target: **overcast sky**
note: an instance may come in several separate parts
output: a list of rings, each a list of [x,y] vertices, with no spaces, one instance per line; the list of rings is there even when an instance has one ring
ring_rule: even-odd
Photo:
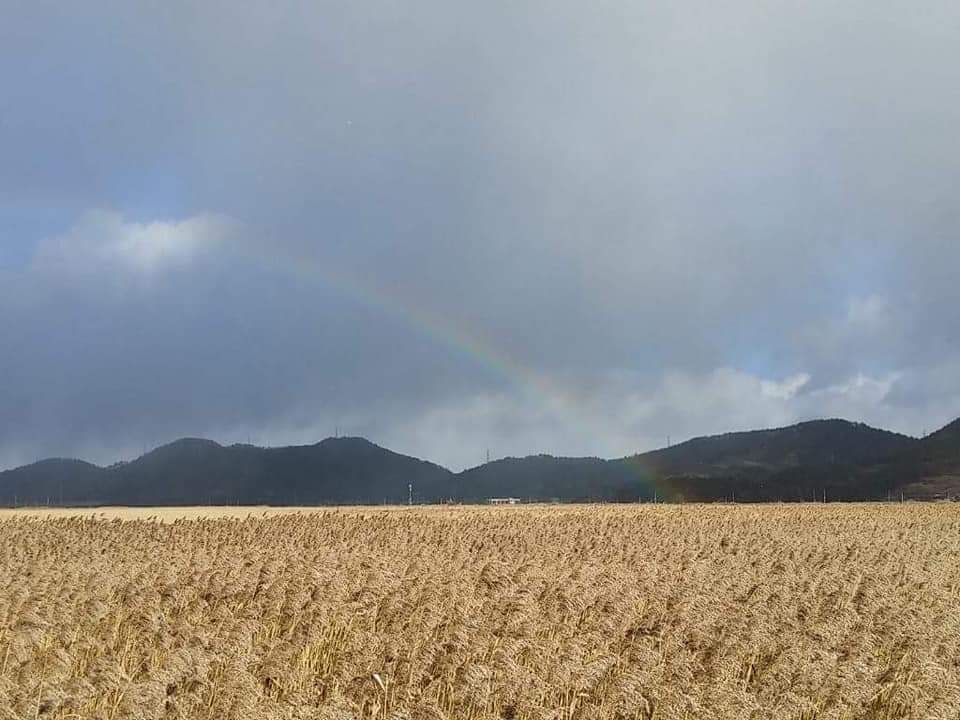
[[[184,435],[262,444],[308,443],[336,433],[355,435],[459,469],[493,456],[537,453],[616,457],[698,435],[838,416],[918,435],[960,416],[960,6],[955,1],[643,2],[372,0],[365,2],[0,2],[0,469],[54,455],[110,462]]]

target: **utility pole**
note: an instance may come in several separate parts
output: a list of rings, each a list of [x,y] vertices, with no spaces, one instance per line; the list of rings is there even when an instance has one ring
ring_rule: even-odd
[[[412,506],[412,483],[408,485],[408,506]]]
[[[489,448],[487,448],[486,453],[486,463],[489,464],[490,462],[490,452]]]

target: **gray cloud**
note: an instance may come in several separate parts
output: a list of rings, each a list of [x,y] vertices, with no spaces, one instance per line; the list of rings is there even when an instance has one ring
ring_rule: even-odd
[[[953,270],[960,265],[955,189],[960,181],[960,148],[953,138],[960,116],[960,12],[954,3],[829,3],[642,4],[486,3],[470,8],[436,2],[384,3],[283,3],[261,8],[224,3],[98,4],[96,8],[32,3],[7,11],[0,35],[0,356],[0,466],[48,454],[78,454],[104,461],[183,434],[276,443],[314,440],[338,427],[458,467],[484,455],[542,451],[615,455],[698,434],[836,414],[918,433],[960,413],[960,312]]]

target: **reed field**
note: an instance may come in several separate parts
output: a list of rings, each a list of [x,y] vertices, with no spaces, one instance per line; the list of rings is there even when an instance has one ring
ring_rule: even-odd
[[[756,718],[873,720],[960,718],[960,507],[955,504],[691,505],[357,508],[267,513],[240,509],[163,511],[9,512],[0,517],[0,720],[30,718],[278,718],[434,720]]]

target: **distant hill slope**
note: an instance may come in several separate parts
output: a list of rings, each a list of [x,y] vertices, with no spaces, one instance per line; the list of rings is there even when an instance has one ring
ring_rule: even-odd
[[[920,445],[924,452],[931,458],[943,460],[954,460],[960,463],[960,418],[921,440]]]
[[[884,496],[889,488],[858,472],[861,467],[893,457],[917,447],[917,439],[842,420],[818,420],[777,429],[734,433],[693,439],[671,447],[618,460],[540,456],[499,460],[462,473],[455,478],[457,496],[470,501],[498,495],[537,499],[628,501],[653,498],[700,500],[800,500],[826,497],[838,500],[866,499]]]
[[[922,440],[921,445],[921,461],[922,475],[915,480],[916,485],[908,486],[906,490],[920,496],[924,494],[931,497],[960,495],[960,420],[957,420],[935,433]]]
[[[157,449],[132,462],[103,468],[76,460],[47,460],[0,474],[0,504],[108,505],[261,504],[284,505],[405,503],[408,485],[413,485],[415,502],[480,501],[492,497],[517,497],[526,500],[635,502],[652,498],[698,500],[856,500],[879,499],[901,493],[922,499],[960,494],[960,420],[921,440],[841,420],[821,420],[781,428],[697,438],[671,447],[616,460],[538,456],[502,459],[456,474],[429,462],[392,452],[361,438],[328,439],[311,446],[268,448],[239,445],[226,447],[207,440],[183,439]]]
[[[604,460],[596,458],[567,458],[539,455],[522,458],[508,458],[492,462],[460,473],[454,480],[454,496],[465,501],[475,501],[492,497],[515,497],[538,500],[634,502],[641,498],[652,499],[655,489],[654,479],[643,470],[618,460]]]
[[[434,495],[449,482],[452,473],[434,464],[392,452],[360,438],[328,439],[311,446],[263,449],[247,445],[223,446],[208,440],[183,439],[157,449],[132,462],[105,468],[74,461],[46,461],[0,474],[0,504],[67,504],[72,505],[297,504],[301,505],[388,502],[406,502],[408,484]]]
[[[894,488],[894,492],[901,491],[908,497],[930,499],[960,496],[960,420],[957,420],[919,441],[909,450],[883,462],[871,465],[864,470],[864,476],[880,479]]]
[[[877,480],[865,473],[862,469],[902,455],[918,447],[919,441],[914,438],[842,420],[832,419],[805,422],[779,429],[735,433],[694,439],[669,448],[639,455],[627,460],[658,479],[666,496],[706,500],[737,499],[746,501],[807,500],[826,497],[838,500],[858,500],[883,497],[890,488],[888,479]]]
[[[805,422],[778,429],[739,432],[693,439],[674,446],[640,455],[647,466],[671,472],[712,473],[734,469],[758,467],[773,470],[803,465],[812,465],[835,462],[860,463],[877,459],[915,446],[918,441],[910,437],[843,420],[832,419]]]
[[[112,494],[111,475],[107,470],[79,460],[49,459],[0,473],[0,504],[9,506],[46,504],[51,505],[91,505],[91,498],[102,498]]]

